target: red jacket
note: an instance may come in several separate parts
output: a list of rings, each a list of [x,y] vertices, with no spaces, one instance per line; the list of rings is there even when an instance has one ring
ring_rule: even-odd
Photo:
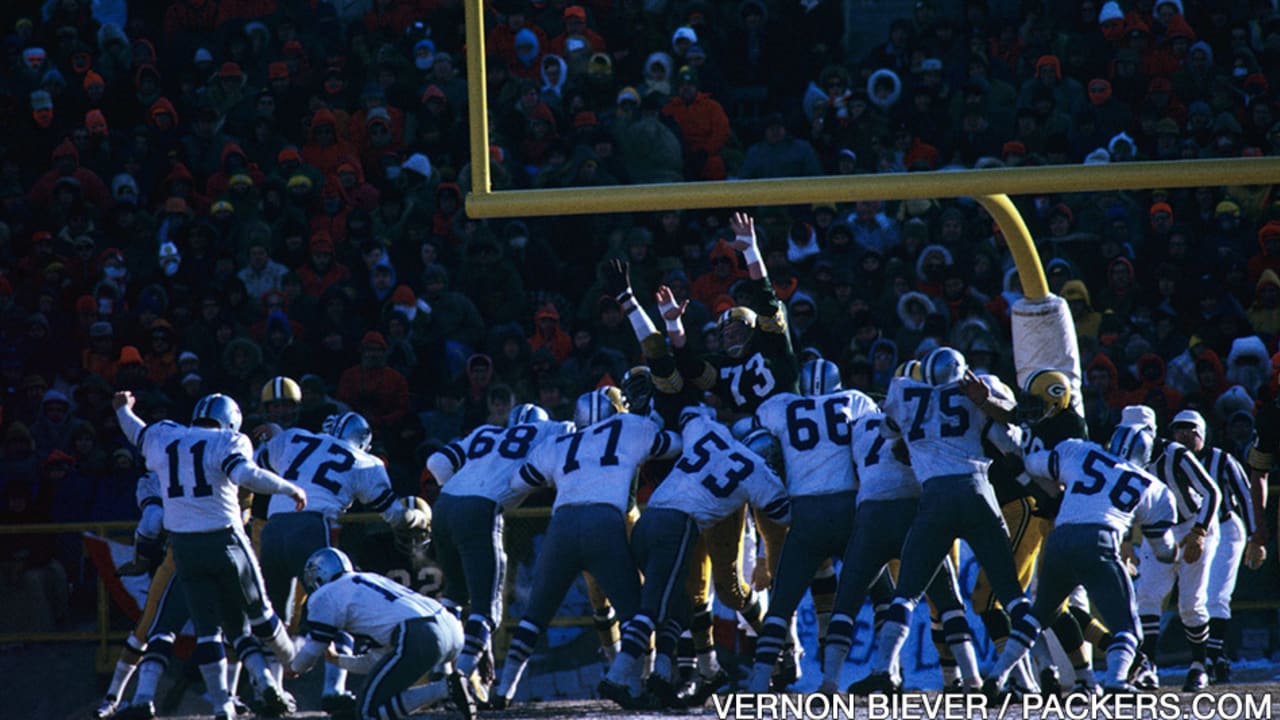
[[[722,106],[707,94],[699,91],[691,103],[686,103],[677,96],[671,98],[663,110],[664,114],[672,118],[679,125],[687,151],[705,153],[708,157],[699,174],[699,179],[710,180],[724,180],[727,175],[723,159],[718,155],[730,137],[730,124]]]
[[[335,261],[331,263],[329,269],[322,275],[317,274],[310,262],[304,264],[297,271],[302,283],[304,293],[312,298],[319,299],[328,288],[339,282],[349,279],[351,274],[348,268],[344,265]]]
[[[409,383],[402,374],[389,367],[370,369],[358,365],[347,369],[341,375],[337,392],[337,398],[365,416],[376,430],[390,431],[409,412]]]

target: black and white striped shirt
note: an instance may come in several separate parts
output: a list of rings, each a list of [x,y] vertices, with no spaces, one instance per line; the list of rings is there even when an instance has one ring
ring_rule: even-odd
[[[1208,528],[1218,510],[1221,498],[1218,486],[1205,468],[1188,448],[1176,442],[1168,440],[1159,440],[1148,470],[1164,482],[1174,494],[1178,513],[1178,523],[1194,519],[1198,525]]]
[[[1247,532],[1250,536],[1256,531],[1254,512],[1249,479],[1242,465],[1228,452],[1219,448],[1206,448],[1199,460],[1216,483],[1221,495],[1219,514],[1219,522],[1228,522],[1233,515],[1241,517],[1246,527]]]

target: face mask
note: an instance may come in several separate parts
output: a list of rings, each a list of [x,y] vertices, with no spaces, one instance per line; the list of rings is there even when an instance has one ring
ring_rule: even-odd
[[[515,249],[522,249],[526,247],[529,239],[525,236],[517,236],[511,238],[509,241],[510,246]]]
[[[426,71],[431,69],[434,63],[434,57],[429,55],[427,56],[416,56],[414,62],[418,70]]]
[[[385,175],[388,180],[395,180],[401,175],[401,167],[396,165],[386,167],[384,171]]]
[[[128,271],[122,266],[109,266],[104,270],[106,277],[107,277],[113,280],[118,280],[124,278]]]
[[[166,276],[170,277],[176,274],[179,268],[179,262],[173,261],[163,262],[162,268],[165,275]]]

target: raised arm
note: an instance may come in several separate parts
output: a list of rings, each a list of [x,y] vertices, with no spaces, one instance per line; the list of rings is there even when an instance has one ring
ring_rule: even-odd
[[[112,402],[120,427],[126,438],[133,446],[138,446],[143,432],[146,428],[146,423],[134,413],[133,409],[136,401],[132,393],[128,391],[119,391],[114,394]]]

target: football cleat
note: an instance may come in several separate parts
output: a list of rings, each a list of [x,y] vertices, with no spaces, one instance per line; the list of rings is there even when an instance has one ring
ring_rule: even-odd
[[[1093,696],[1101,693],[1101,687],[1096,684],[1090,679],[1077,679],[1073,685],[1069,694],[1073,695],[1080,694],[1088,696]]]
[[[1103,686],[1100,690],[1100,694],[1106,695],[1119,694],[1136,694],[1142,690],[1131,683],[1123,683],[1118,685],[1109,685]]]
[[[624,710],[638,710],[657,709],[659,704],[656,698],[646,693],[636,696],[632,696],[628,688],[624,685],[612,682],[603,678],[597,686],[597,694],[603,699],[607,699],[612,701]]]
[[[1211,672],[1211,682],[1218,685],[1231,683],[1231,663],[1224,657],[1219,659],[1212,665]]]
[[[656,674],[651,674],[648,678],[646,684],[646,689],[655,697],[664,708],[679,707],[679,702],[677,688],[665,678]]]
[[[730,675],[722,668],[717,670],[715,675],[709,678],[697,673],[693,680],[680,690],[678,694],[679,704],[686,708],[702,707],[710,697],[730,681]]]
[[[118,699],[112,695],[106,695],[95,711],[94,716],[95,720],[104,720],[115,715],[118,703]]]
[[[296,701],[290,693],[273,684],[267,687],[262,693],[262,702],[261,715],[268,717],[281,717],[296,711]]]
[[[1203,691],[1209,686],[1209,678],[1204,666],[1198,663],[1193,663],[1187,674],[1182,688],[1183,692],[1189,692],[1191,693]]]
[[[888,672],[879,672],[871,674],[859,681],[852,683],[846,690],[849,694],[865,696],[877,693],[895,694],[901,692],[901,685],[893,680]]]
[[[131,704],[117,711],[113,717],[117,720],[149,720],[156,717],[157,714],[154,703],[150,701]]]
[[[1049,666],[1042,669],[1040,673],[1040,694],[1045,697],[1050,696],[1061,696],[1063,689],[1059,673],[1056,667]]]
[[[1156,667],[1145,654],[1140,654],[1135,660],[1131,672],[1130,683],[1138,689],[1147,691],[1159,689],[1159,680],[1158,671]]]
[[[1010,693],[1001,687],[995,677],[990,677],[985,679],[981,688],[982,695],[985,696],[990,705],[994,705],[1000,702],[1005,695]],[[961,690],[963,693],[963,686],[961,683]]]
[[[350,692],[323,694],[320,703],[321,710],[327,713],[336,720],[354,720],[357,715],[358,702],[356,696]]]
[[[477,710],[475,702],[469,691],[469,683],[460,672],[454,672],[448,677],[447,682],[450,697],[456,709],[461,713],[464,720],[474,720]]]
[[[502,711],[507,709],[510,705],[510,700],[501,694],[493,693],[488,700],[480,705],[479,709],[490,711]]]
[[[770,680],[770,690],[776,693],[785,692],[789,686],[798,681],[802,675],[802,671],[800,667],[800,660],[803,656],[803,650],[797,650],[793,648],[786,648],[781,654]]]

